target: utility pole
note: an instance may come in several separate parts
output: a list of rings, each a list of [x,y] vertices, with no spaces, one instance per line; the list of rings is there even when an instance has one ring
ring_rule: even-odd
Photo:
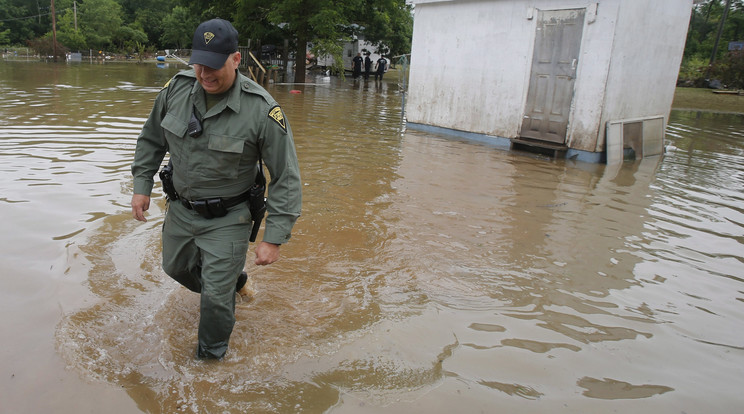
[[[77,33],[78,28],[77,21],[77,12],[76,1],[73,2],[74,14],[74,28]]]
[[[731,4],[731,0],[727,0],[721,19],[718,30],[713,49],[710,60],[709,66],[715,62],[720,39],[722,34],[722,29],[723,31],[725,21],[727,17]]]
[[[51,7],[52,21],[53,43],[53,59],[55,63],[57,60],[57,49],[56,44],[57,46],[56,37],[56,21],[55,4],[55,0],[51,0]]]

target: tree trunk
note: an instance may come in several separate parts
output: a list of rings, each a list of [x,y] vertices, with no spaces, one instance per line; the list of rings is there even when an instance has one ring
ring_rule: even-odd
[[[306,79],[305,75],[306,69],[306,60],[307,42],[307,38],[306,34],[299,31],[297,35],[297,41],[295,61],[295,68],[294,83],[305,83]]]

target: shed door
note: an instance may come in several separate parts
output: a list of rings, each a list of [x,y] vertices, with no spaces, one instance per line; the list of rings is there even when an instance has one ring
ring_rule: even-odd
[[[540,10],[538,16],[532,67],[524,118],[521,130],[521,137],[565,144],[570,109],[573,96],[574,83],[583,29],[585,9],[575,9],[573,10]]]

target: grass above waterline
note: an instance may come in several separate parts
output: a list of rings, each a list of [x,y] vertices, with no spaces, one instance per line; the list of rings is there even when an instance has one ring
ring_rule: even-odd
[[[675,93],[674,100],[672,106],[673,109],[689,110],[697,110],[709,112],[728,113],[735,113],[744,114],[744,95],[715,94],[712,89],[702,88],[677,87]]]

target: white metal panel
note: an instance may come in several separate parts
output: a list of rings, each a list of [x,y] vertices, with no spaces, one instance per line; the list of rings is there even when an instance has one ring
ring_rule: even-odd
[[[664,117],[649,118],[643,122],[643,157],[655,156],[656,155],[661,155],[663,151],[663,143],[665,132],[665,121]]]
[[[607,164],[623,161],[623,153],[625,148],[628,147],[635,149],[637,158],[642,158],[660,155],[663,153],[663,143],[666,121],[664,116],[658,115],[642,118],[614,120],[607,123],[606,146]],[[629,125],[635,126],[640,124],[640,128],[632,128],[640,130],[640,141],[636,147],[635,142],[630,142],[633,137],[625,136],[625,127]]]
[[[623,125],[620,121],[615,123],[608,123],[607,128],[607,140],[606,153],[607,157],[606,164],[611,165],[623,162]]]

